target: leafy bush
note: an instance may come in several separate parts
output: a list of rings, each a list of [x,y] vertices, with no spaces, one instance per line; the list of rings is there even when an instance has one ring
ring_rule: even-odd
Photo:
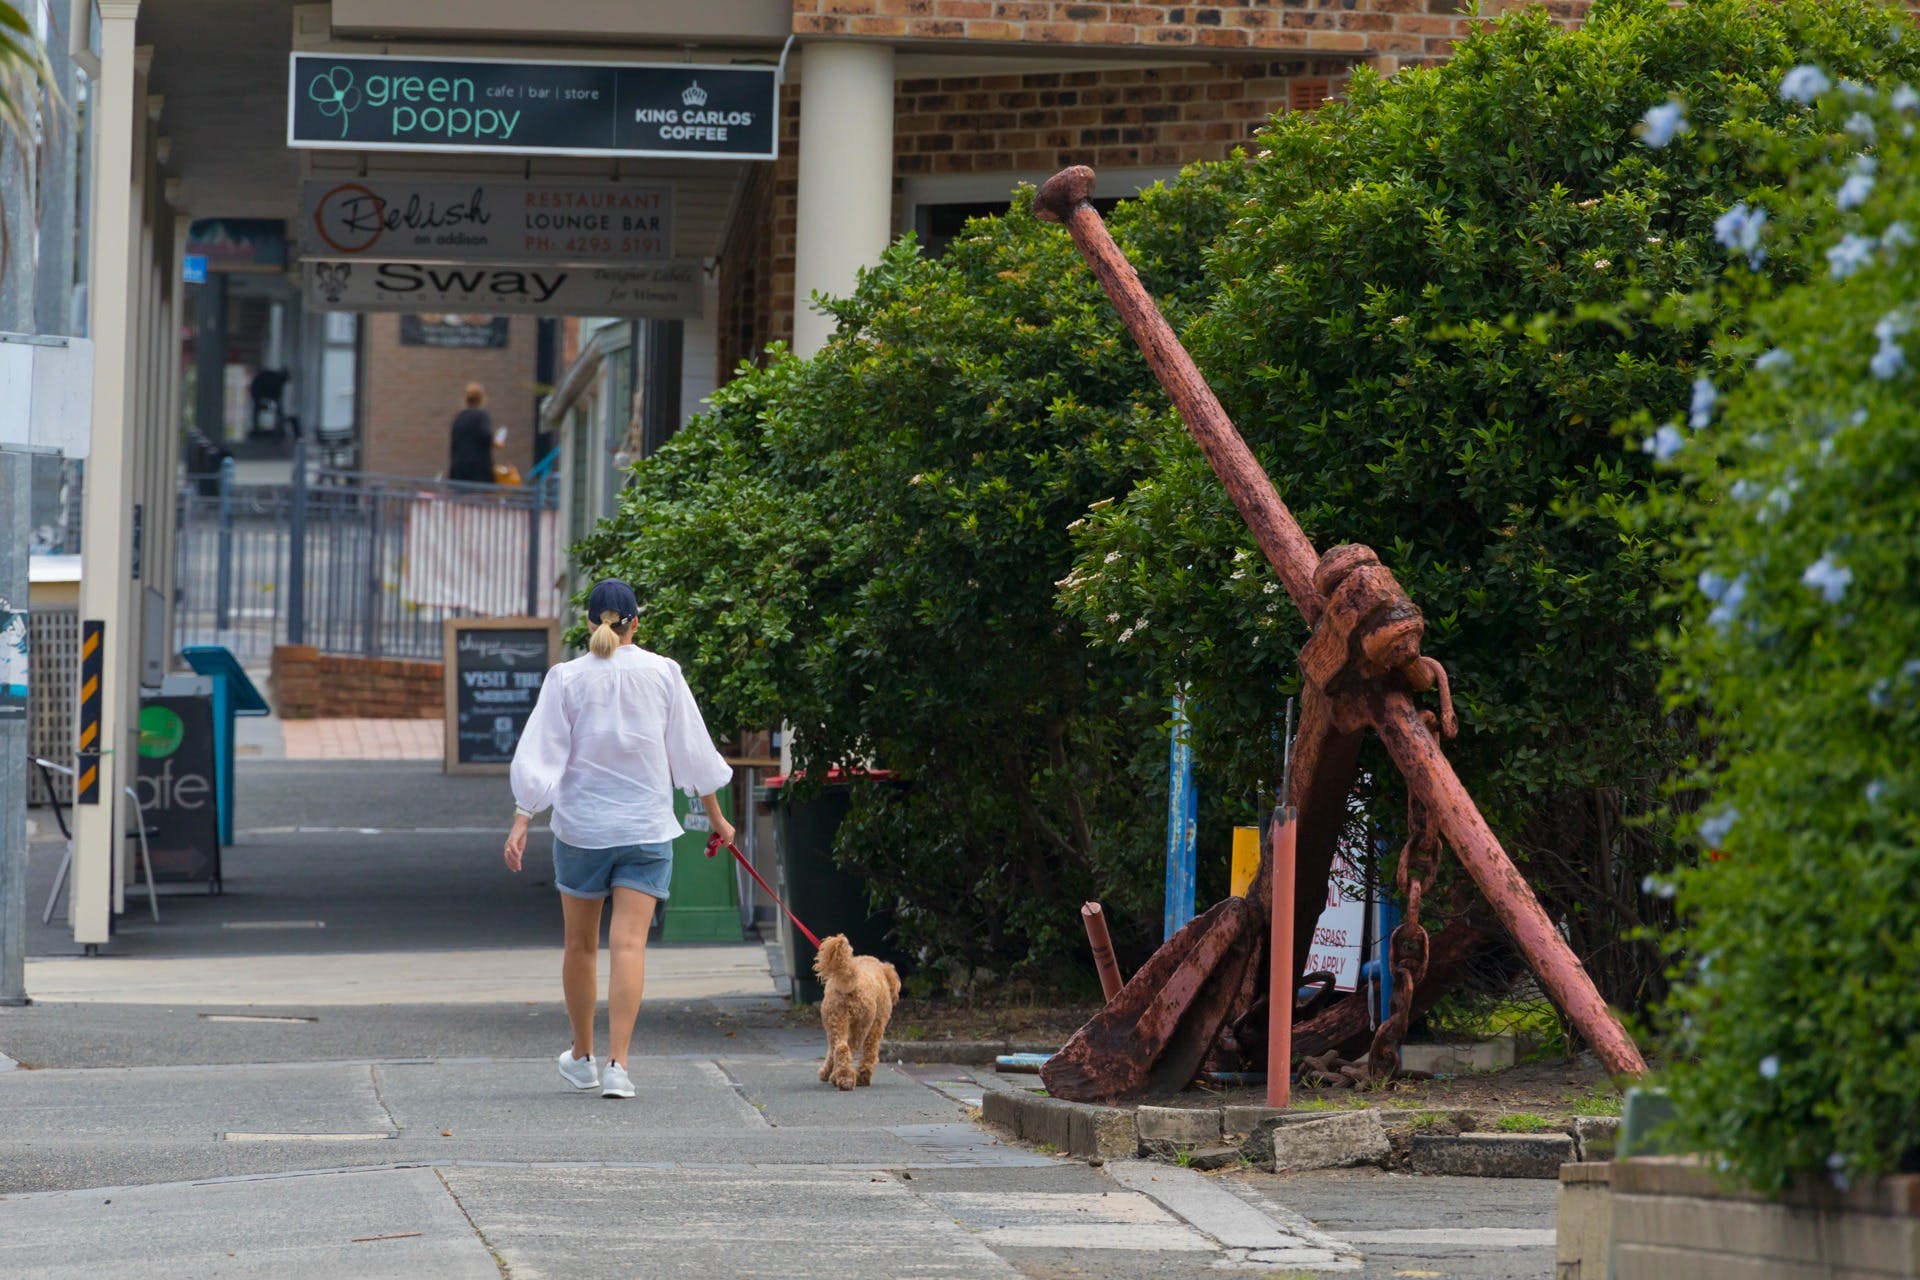
[[[1189,334],[1196,358],[1317,546],[1364,541],[1377,549],[1428,617],[1426,651],[1447,664],[1464,726],[1450,756],[1611,999],[1638,1005],[1657,987],[1661,957],[1627,939],[1660,914],[1636,885],[1672,859],[1673,842],[1651,820],[1662,784],[1692,747],[1689,721],[1662,708],[1650,640],[1671,611],[1658,598],[1675,531],[1670,523],[1628,530],[1607,516],[1657,483],[1650,459],[1621,445],[1615,425],[1644,405],[1684,406],[1719,316],[1711,294],[1688,328],[1645,323],[1650,305],[1695,291],[1723,267],[1714,220],[1758,184],[1750,166],[1781,139],[1810,131],[1808,114],[1773,93],[1781,74],[1811,53],[1859,77],[1911,63],[1909,46],[1889,47],[1889,13],[1864,3],[1624,0],[1597,5],[1584,29],[1563,32],[1536,8],[1465,42],[1447,65],[1382,80],[1361,72],[1343,103],[1275,120],[1250,167],[1247,199],[1209,257],[1219,293]],[[1191,685],[1199,753],[1245,797],[1278,774],[1274,733],[1304,631],[1194,447],[1166,418],[1153,439],[1154,472],[1084,531],[1067,607],[1111,654],[1148,665],[1158,688]],[[1659,152],[1636,143],[1648,110],[1679,99],[1697,131]],[[1390,786],[1375,811],[1389,828],[1402,820]]]
[[[1778,204],[1807,228],[1802,247],[1763,228],[1759,248],[1801,258],[1811,273],[1804,284],[1767,298],[1721,344],[1723,395],[1702,397],[1720,417],[1696,433],[1673,426],[1661,449],[1690,487],[1669,506],[1698,516],[1697,547],[1685,570],[1685,621],[1670,638],[1675,698],[1700,707],[1717,751],[1695,781],[1710,793],[1694,829],[1715,857],[1678,877],[1688,972],[1668,1010],[1675,1054],[1670,1083],[1690,1137],[1750,1183],[1776,1189],[1798,1175],[1850,1177],[1920,1169],[1920,798],[1920,413],[1913,363],[1920,355],[1920,149],[1915,140],[1920,94],[1887,78],[1877,93],[1843,81],[1802,111],[1818,131],[1810,147],[1782,148],[1780,168],[1802,176]],[[1786,95],[1810,97],[1834,68],[1786,81]]]
[[[764,370],[745,369],[714,398],[715,407],[637,469],[617,515],[581,548],[591,573],[626,577],[642,600],[641,641],[680,660],[719,725],[792,724],[797,768],[818,779],[834,766],[875,765],[895,771],[894,785],[859,784],[835,851],[900,916],[905,941],[957,971],[1030,969],[1084,949],[1077,908],[1087,897],[1104,900],[1119,944],[1136,953],[1156,932],[1166,750],[1159,707],[1131,708],[1142,671],[1093,652],[1053,604],[1074,555],[1067,527],[1095,504],[1124,492],[1143,467],[1142,424],[1160,408],[1149,374],[1061,229],[1036,222],[1023,195],[1010,217],[977,222],[937,261],[902,242],[833,310],[840,330],[813,359],[776,354]],[[1225,221],[1239,168],[1223,163],[1121,208],[1113,221],[1152,285],[1180,314],[1200,296],[1201,250]]]

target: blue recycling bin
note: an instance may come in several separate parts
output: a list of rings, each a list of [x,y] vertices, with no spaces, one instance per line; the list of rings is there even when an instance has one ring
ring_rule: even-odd
[[[233,721],[239,716],[264,716],[270,714],[270,706],[229,649],[218,645],[194,645],[183,648],[182,657],[196,673],[211,678],[215,767],[219,840],[222,846],[231,845],[233,838],[235,737]]]

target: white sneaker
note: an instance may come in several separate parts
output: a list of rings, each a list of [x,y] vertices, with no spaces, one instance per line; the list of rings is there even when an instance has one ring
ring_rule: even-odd
[[[594,1058],[590,1055],[584,1058],[575,1058],[570,1048],[557,1056],[559,1074],[571,1085],[577,1089],[588,1090],[600,1085],[601,1076]]]
[[[611,1061],[607,1064],[602,1080],[602,1098],[632,1099],[636,1094],[627,1072],[622,1065]]]

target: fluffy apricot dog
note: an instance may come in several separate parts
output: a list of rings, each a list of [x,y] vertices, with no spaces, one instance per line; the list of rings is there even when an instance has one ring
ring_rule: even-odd
[[[855,955],[846,936],[836,934],[823,940],[814,962],[814,971],[826,987],[820,1010],[828,1041],[828,1052],[818,1077],[844,1091],[871,1084],[883,1036],[900,990],[900,979],[894,966],[872,957]]]

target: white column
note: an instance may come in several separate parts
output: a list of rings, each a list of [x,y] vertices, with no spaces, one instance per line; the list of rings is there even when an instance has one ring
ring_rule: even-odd
[[[167,206],[160,242],[167,250],[164,267],[168,301],[163,313],[164,390],[158,401],[163,405],[160,519],[153,523],[155,555],[152,580],[162,590],[166,614],[164,625],[170,647],[175,637],[173,604],[177,566],[177,530],[175,516],[181,448],[181,332],[185,319],[183,282],[180,275],[190,217],[178,207],[176,179],[165,183]]]
[[[893,197],[894,51],[889,45],[865,41],[808,43],[804,48],[801,72],[795,282],[794,349],[803,357],[817,352],[834,330],[833,320],[812,310],[811,297],[815,291],[838,297],[851,293],[858,269],[873,265],[893,236]]]
[[[133,249],[141,215],[136,184],[136,142],[143,141],[147,122],[143,101],[136,100],[135,29],[140,0],[99,0],[102,29],[99,74],[91,87],[90,112],[95,124],[89,283],[90,328],[95,351],[91,440],[84,497],[83,575],[80,587],[80,616],[107,623],[102,668],[99,804],[76,807],[69,912],[75,942],[94,946],[108,942],[115,856],[120,836],[122,767],[132,761],[135,697],[127,682],[130,648],[138,638],[129,628],[131,591],[129,510],[135,483],[130,435],[134,420],[134,304],[138,291]]]

